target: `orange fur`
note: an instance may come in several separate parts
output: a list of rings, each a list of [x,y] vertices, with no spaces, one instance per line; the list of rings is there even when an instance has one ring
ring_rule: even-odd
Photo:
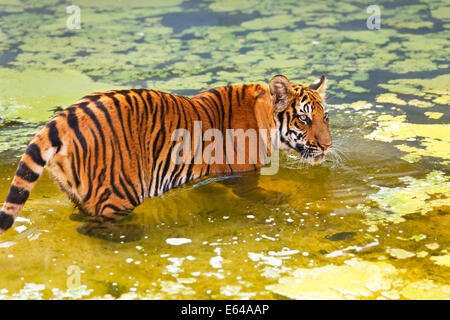
[[[266,164],[259,157],[252,162],[247,149],[243,150],[236,147],[229,153],[224,152],[222,163],[207,164],[202,157],[200,163],[195,162],[195,150],[188,156],[193,160],[188,164],[171,162],[171,154],[178,143],[170,139],[175,129],[185,129],[191,133],[194,129],[194,121],[201,121],[202,132],[215,128],[226,136],[226,129],[259,130],[279,129],[279,115],[287,109],[275,109],[277,94],[272,92],[272,86],[256,84],[246,84],[211,89],[189,98],[152,90],[139,89],[129,90],[119,90],[89,94],[54,117],[31,141],[20,161],[6,201],[0,213],[0,232],[9,228],[18,215],[45,166],[68,197],[91,215],[116,219],[125,215],[147,198],[155,196],[202,176],[255,170]],[[327,124],[316,120],[323,116],[323,110],[317,109],[313,116],[318,124],[307,129],[306,139],[312,144],[331,145]],[[306,87],[292,85],[288,91],[287,104],[300,99],[299,90]],[[317,99],[316,104],[320,105],[320,96],[312,89],[308,89],[311,101]],[[267,142],[262,148],[270,157],[270,137],[265,137]],[[236,160],[239,152],[245,152],[245,162],[238,164]],[[207,149],[211,141],[202,142],[202,150]]]

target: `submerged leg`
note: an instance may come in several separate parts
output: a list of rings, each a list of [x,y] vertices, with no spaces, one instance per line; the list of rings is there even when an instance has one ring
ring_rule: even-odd
[[[132,210],[128,210],[102,213],[102,214],[88,218],[84,224],[77,228],[77,231],[84,235],[85,235],[113,242],[128,242],[140,240],[143,237],[144,227],[136,224],[129,224],[123,223],[125,219]],[[73,218],[82,216],[83,215],[73,216]]]
[[[143,232],[144,230],[143,226],[135,224],[122,224],[118,221],[104,217],[96,217],[91,219],[76,229],[77,231],[84,235],[85,235],[113,242],[128,242],[140,240],[143,236]]]
[[[96,218],[93,218],[76,229],[81,234],[113,242],[128,242],[140,240],[142,238],[144,229],[142,226],[134,224],[120,224],[116,221],[113,221]]]

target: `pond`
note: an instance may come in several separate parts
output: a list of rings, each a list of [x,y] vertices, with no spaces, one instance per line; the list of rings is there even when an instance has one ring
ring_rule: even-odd
[[[13,228],[0,237],[0,299],[135,299],[450,299],[450,120],[449,29],[450,7],[447,1],[379,1],[376,9],[358,1],[219,1],[170,0],[140,1],[36,1],[0,0],[0,200],[4,202],[19,159],[32,136],[56,113],[90,92],[121,88],[149,88],[190,96],[205,89],[231,84],[268,82],[273,75],[283,74],[299,83],[310,84],[323,73],[329,78],[327,96],[331,132],[336,155],[319,165],[306,165],[295,154],[282,155],[278,174],[259,177],[258,186],[268,191],[266,196],[282,193],[284,198],[278,204],[248,195],[236,196],[229,185],[244,184],[256,174],[224,179],[206,178],[147,201],[133,211],[128,221],[146,226],[143,240],[113,243],[81,235],[75,230],[81,223],[70,218],[77,210],[46,173],[40,178]],[[369,19],[379,9],[380,21]]]

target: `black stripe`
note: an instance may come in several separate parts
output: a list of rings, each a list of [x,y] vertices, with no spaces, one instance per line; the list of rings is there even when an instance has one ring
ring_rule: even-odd
[[[119,152],[118,152],[121,162],[123,162],[122,156],[122,152],[119,139],[113,125],[112,120],[108,111],[105,107],[101,101],[97,101],[96,104],[97,108],[99,108],[104,114],[107,120],[109,126],[114,137]],[[114,173],[115,151],[114,149],[111,153],[111,159],[110,170],[111,168],[110,175],[110,182],[114,193],[121,198],[124,199],[124,197],[122,193],[115,187],[114,178]]]
[[[79,104],[79,107],[85,112],[94,123],[101,140],[102,140],[100,144],[98,141],[97,136],[92,128],[90,129],[93,137],[94,137],[95,159],[94,163],[95,163],[94,177],[97,173],[97,164],[99,163],[98,159],[98,154],[101,148],[103,156],[103,163],[106,163],[106,153],[105,146],[106,148],[105,136],[101,125],[94,113],[88,106],[88,102],[84,102]]]
[[[84,153],[85,155],[87,152],[87,145],[86,141],[84,137],[79,129],[78,122],[78,118],[74,112],[70,112],[68,115],[68,122],[69,126],[73,129],[76,135],[76,136],[80,143]]]
[[[248,86],[244,84],[241,89],[241,96],[243,100],[246,99],[244,98],[247,87]]]
[[[3,211],[0,211],[0,229],[5,230],[9,229],[12,225],[14,223],[14,219],[13,216],[8,214]]]
[[[59,137],[58,131],[56,127],[56,121],[51,121],[48,125],[49,131],[48,135],[53,147],[57,147],[56,153],[58,153],[62,145],[62,143]]]
[[[115,140],[120,149],[120,143],[115,129],[113,125],[111,117],[107,109],[101,101],[97,101],[96,103],[96,107],[100,109],[104,114],[105,116],[112,133],[113,133]]]
[[[161,112],[161,119],[163,118],[162,103],[161,104],[160,93],[157,91],[153,91],[157,98],[150,97],[149,103],[151,103],[153,115],[152,116],[150,135],[151,138],[156,130],[156,135],[155,139],[149,139],[154,142],[159,138],[160,132],[163,128],[162,127],[158,128],[157,115]],[[157,161],[158,154],[157,156],[155,148],[155,143],[149,144],[148,142],[149,152],[151,152],[152,157],[150,162],[151,166],[151,173],[150,184],[148,192],[152,197],[157,194],[156,188],[157,184],[157,179],[155,175],[156,171]],[[154,187],[155,192],[151,193],[153,186]],[[159,99],[160,105],[157,104]]]
[[[74,138],[72,141],[73,143],[76,159],[76,171],[78,175],[81,173],[81,163],[82,165],[80,158],[80,152],[76,142]],[[85,156],[81,155],[83,159],[84,160],[85,158]],[[84,162],[83,160],[83,164]]]
[[[146,122],[145,126],[145,130],[142,136],[143,141],[145,141],[149,131],[152,132],[152,127],[154,124],[149,122],[150,118],[150,112],[152,112],[157,113],[154,109],[153,102],[150,92],[146,92],[146,97],[142,97],[146,105],[146,107],[149,111]],[[147,143],[142,143],[144,149],[144,153],[141,155],[149,155],[150,151],[148,150],[149,144]],[[146,183],[148,182],[147,180]]]
[[[128,215],[130,211],[129,210],[125,210],[118,207],[112,204],[107,204],[102,208],[102,212],[103,211],[108,208],[110,208],[114,210],[115,211],[111,214],[121,217],[123,217]],[[111,218],[111,220],[116,220],[113,218]],[[109,216],[108,218],[110,218]]]
[[[127,102],[130,106],[132,109],[134,113],[134,114],[138,115],[139,113],[137,104],[136,107],[132,102],[132,100],[130,96],[130,91],[129,91],[124,94],[122,95],[124,95]]]
[[[75,159],[72,155],[71,160],[72,160],[71,163],[71,168],[73,177],[75,181],[76,186],[77,188],[80,184],[80,180],[79,180],[77,171],[75,167]]]
[[[21,204],[25,203],[29,196],[29,192],[28,190],[11,185],[8,195],[6,199],[6,202],[17,204]]]
[[[304,87],[302,87],[300,91],[299,97],[300,96],[302,96],[304,92]]]
[[[15,175],[20,177],[25,180],[29,182],[33,182],[37,180],[38,179],[40,175],[31,170],[23,161],[19,162],[18,168],[15,174]]]
[[[127,113],[128,117],[127,116],[128,129],[130,136],[130,141],[134,141],[135,136],[133,131],[133,127],[136,127],[131,124],[132,116],[132,112],[129,108]],[[140,108],[139,107],[139,105],[137,101],[133,95],[132,97],[133,99],[131,100],[135,103],[132,103],[132,105],[136,105],[136,109]],[[135,113],[136,118],[143,118],[142,114],[140,117],[139,111],[136,115]],[[133,154],[135,154],[133,151],[130,155],[130,159],[132,159]],[[139,126],[138,128],[140,129],[141,127]],[[135,151],[135,149],[132,150]]]
[[[125,146],[127,150],[129,155],[133,154],[132,153],[128,142],[128,138],[125,130],[124,121],[121,108],[121,104],[119,100],[113,95],[115,94],[106,94],[113,102],[114,105],[116,110],[119,117],[119,121],[122,130],[123,136],[123,138],[125,142]],[[130,103],[130,107],[132,107],[131,105]]]
[[[149,106],[146,100],[143,96],[142,92],[141,90],[137,96],[137,97],[138,98],[134,97],[136,101],[138,100],[142,101],[143,111],[144,111],[143,113],[145,116],[146,122],[148,121],[149,113]]]
[[[221,125],[224,126],[225,114],[224,108],[224,104],[222,98],[221,93],[215,89],[211,89],[208,91],[212,93],[215,95],[219,102],[219,104],[217,104],[216,100],[212,99],[211,100],[216,107],[216,109],[219,115],[219,121]],[[224,128],[222,126],[222,133],[224,130]]]
[[[115,161],[115,151],[114,149],[111,153],[110,172],[110,183],[113,191],[119,198],[123,199],[125,198],[123,194],[118,190],[115,184]]]
[[[232,101],[233,87],[229,85],[228,90],[229,107],[228,128],[232,128],[231,124],[232,114],[233,113],[232,106]]]
[[[158,113],[158,111],[161,111],[161,107],[153,107],[154,110],[152,117],[152,122],[151,122],[153,127],[152,128],[152,132],[150,133],[153,133],[153,128],[155,127],[156,123],[156,117]],[[153,105],[153,100],[150,100],[150,102],[152,103],[152,107]]]
[[[208,111],[209,110],[203,103],[203,101],[206,101],[208,104],[208,100],[203,97],[201,97],[201,101],[199,100],[197,100],[197,104],[201,107],[206,115],[207,115],[209,123],[210,123],[210,128],[215,128],[213,120],[210,115]],[[199,114],[195,105],[189,100],[187,100],[191,105],[198,118],[200,121],[202,120]]]
[[[207,106],[212,106],[209,104],[209,100],[204,97],[200,97],[201,99],[196,101],[197,105],[199,105],[203,110],[207,116],[210,124],[210,128],[215,128],[213,121],[210,116],[208,109],[204,104],[203,106],[203,102],[207,103]],[[191,105],[196,114],[200,121],[201,120],[202,120],[194,104],[189,99],[188,101]],[[202,150],[204,150],[205,144],[205,140],[204,142],[202,138]],[[207,171],[209,174],[210,165],[208,162],[207,167]],[[190,165],[188,169],[189,174],[190,174],[192,169]],[[184,171],[184,165],[183,167],[182,171],[183,169]]]
[[[138,144],[140,155],[136,157],[136,162],[138,166],[138,172],[140,184],[141,193],[141,197],[144,198],[146,190],[145,192],[144,183],[145,185],[144,173],[141,167],[142,160],[144,155],[143,147],[144,143],[141,140],[143,128],[145,127],[140,123],[137,134],[138,138]],[[135,92],[137,96],[132,95],[132,99],[139,113],[136,115],[136,119],[142,119],[147,118],[145,121],[146,125],[148,120],[148,114],[142,117],[142,112],[140,112],[140,106],[142,103],[142,106],[145,111],[143,114],[147,114],[146,108],[143,101],[141,96]],[[131,123],[129,129],[132,134]],[[137,102],[141,100],[141,103]]]
[[[121,144],[116,132],[115,131],[109,114],[103,104],[99,101],[96,104],[98,108],[102,110],[104,113],[106,117],[115,139],[117,147],[119,152],[118,152],[120,160],[120,164],[122,172],[125,172],[123,165],[124,161],[122,152],[121,148]],[[127,138],[125,134],[123,123],[120,110],[120,104],[118,100],[116,98],[112,97],[112,99],[114,102],[116,108],[119,113],[120,120],[123,132],[124,132],[124,138],[129,154],[131,150],[129,150]],[[135,192],[136,198],[139,198],[137,194],[137,192],[134,188],[131,181],[130,181],[126,175],[124,177],[126,182],[131,186],[132,186],[133,191]],[[113,186],[113,190],[116,194],[117,189],[114,188],[114,184],[112,181],[111,183]],[[113,174],[113,172],[111,172],[111,177]],[[111,153],[114,155],[114,152]],[[116,103],[117,100],[117,105]]]
[[[139,204],[139,199],[134,199],[132,195],[126,186],[124,181],[120,175],[119,176],[119,182],[122,187],[122,188],[126,195],[127,200],[135,207]]]
[[[100,186],[101,188],[106,177],[106,168],[102,168],[102,169],[98,175],[96,179],[97,179],[97,187],[95,191],[95,194],[97,194],[100,188]]]
[[[168,170],[170,166],[171,160],[167,158],[166,157],[161,177],[161,180],[164,181],[164,180],[169,173]],[[170,176],[169,179],[165,180],[167,181],[166,184],[169,183],[170,183]],[[163,184],[163,192],[168,191],[164,189],[166,188]],[[172,150],[173,146],[173,143],[172,145],[169,150]]]
[[[159,174],[162,163],[162,160],[157,167],[153,176],[156,182],[155,185],[155,194],[153,195],[158,195],[159,193],[159,188],[160,178]]]
[[[261,96],[265,94],[265,91],[263,90],[261,91],[255,96],[255,100],[256,100]],[[235,92],[238,93],[238,91]]]
[[[133,103],[136,107],[135,107],[137,111],[134,115],[136,119],[137,120],[144,119],[144,116],[145,112],[141,112],[140,109],[140,103],[138,102],[138,98],[134,95],[130,97],[133,99],[131,99]],[[142,128],[142,124],[140,121],[140,124],[138,128]],[[128,122],[130,123],[131,114],[129,117]],[[131,126],[129,129],[130,133],[132,133]],[[143,107],[144,111],[145,109],[144,103],[142,103]],[[139,99],[140,101],[140,98]]]
[[[85,100],[86,99],[90,101],[95,102],[99,100],[102,96],[100,93],[92,93],[94,94],[87,95],[82,98],[82,100]]]
[[[139,122],[139,127],[138,125],[139,131],[138,137],[139,143],[139,147],[141,154],[143,158],[146,153],[145,143],[144,143],[147,130],[149,128],[148,121],[148,116],[149,116],[148,112],[147,103],[143,97],[139,96],[140,97],[135,99],[137,103],[137,101],[141,101],[143,106],[145,116],[136,116],[136,122]],[[144,120],[145,125],[144,127],[143,122]]]
[[[104,133],[101,125],[98,119],[92,110],[88,107],[88,103],[83,103],[78,106],[91,118],[91,119],[94,123],[100,136],[102,142],[101,147],[102,145],[103,157],[103,163],[106,163],[106,151],[105,149],[106,145]]]
[[[156,151],[156,157],[160,157],[159,156],[164,146],[164,142],[166,137],[166,131],[165,133],[164,123],[165,115],[170,113],[166,112],[166,107],[167,109],[169,108],[167,102],[164,98],[164,96],[161,96],[160,103],[161,101],[161,108],[162,108],[160,116],[159,122],[161,126],[158,132],[158,135],[153,145],[153,150],[154,152],[158,144],[159,139],[161,136],[161,143],[159,147]],[[154,153],[154,159],[155,157],[155,151]]]
[[[288,143],[283,135],[283,128],[285,128],[286,127],[284,123],[284,116],[285,112],[279,112],[277,116],[280,124],[279,129],[279,133],[280,141],[284,143]]]
[[[97,167],[99,156],[99,144],[97,136],[92,128],[90,128],[91,133],[94,139],[94,173],[94,177],[97,173]]]
[[[92,194],[92,190],[93,186],[92,181],[93,176],[92,175],[92,171],[94,166],[91,162],[91,152],[89,148],[89,150],[87,160],[87,173],[88,183],[87,181],[88,187],[88,191],[83,200],[83,202],[84,202],[88,201]],[[94,134],[94,140],[96,143],[96,138]],[[94,169],[96,169],[96,164],[95,167]]]
[[[159,156],[161,151],[164,146],[165,132],[163,128],[160,128],[158,131],[154,141],[152,147],[153,158],[155,162]],[[161,143],[159,149],[156,149],[160,140],[161,138]]]
[[[31,143],[27,148],[25,152],[35,163],[41,166],[45,166],[47,162],[42,159],[40,149],[38,145],[34,143]]]
[[[175,103],[177,107],[179,116],[178,117],[178,121],[177,128],[180,128],[180,123],[182,119],[181,115],[183,115],[183,122],[185,127],[187,127],[187,120],[185,111],[183,105],[179,103],[179,100],[174,97],[172,97],[172,99]],[[171,184],[176,183],[177,179],[184,169],[185,166],[184,161],[179,164],[176,164],[173,170],[170,178]],[[178,150],[177,149],[177,154],[179,154],[180,148],[181,150],[182,145],[180,143],[180,146]],[[171,147],[171,152],[173,148],[173,144]],[[203,147],[203,140],[202,142],[202,149]],[[194,109],[196,112],[198,111]]]
[[[209,92],[211,92],[216,96],[219,101],[219,106],[217,103],[213,98],[212,100],[218,111],[221,110],[221,114],[222,116],[219,125],[220,123],[222,134],[222,136],[225,136],[225,129],[226,131],[225,124],[225,112],[224,110],[225,106],[221,96],[220,92],[214,89],[209,90]],[[232,174],[233,170],[226,151],[226,144],[223,145],[225,157],[225,159]],[[230,103],[231,105],[231,100]]]
[[[78,126],[78,118],[74,111],[72,111],[68,114],[67,118],[67,122],[72,129],[74,131],[78,141],[79,141],[83,150],[83,159],[84,159],[87,153],[87,145],[86,140],[80,130]],[[74,143],[77,159],[77,166],[78,172],[80,172],[82,163],[80,161],[80,157],[77,145],[74,139],[73,141],[73,145]]]
[[[111,194],[111,190],[108,188],[106,188],[102,194],[101,194],[96,203],[95,208],[95,213],[96,215],[100,215],[103,211],[101,208],[101,206],[104,202],[108,200]]]

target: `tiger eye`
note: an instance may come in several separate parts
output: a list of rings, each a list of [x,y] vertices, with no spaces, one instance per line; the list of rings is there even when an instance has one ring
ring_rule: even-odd
[[[299,117],[302,121],[306,121],[308,117],[305,115],[300,115]]]

